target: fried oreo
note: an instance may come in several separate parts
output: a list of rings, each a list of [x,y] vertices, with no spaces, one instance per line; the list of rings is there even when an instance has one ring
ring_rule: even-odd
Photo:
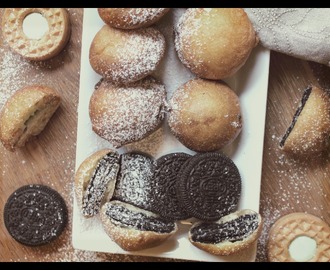
[[[68,220],[68,211],[64,200],[58,192],[44,185],[27,185],[21,187],[9,196],[4,208],[4,223],[10,235],[17,241],[22,244],[29,246],[38,246],[46,244],[54,240],[63,232]]]
[[[157,213],[161,216],[167,219],[174,220],[182,220],[191,217],[184,209],[178,201],[176,186],[178,179],[177,177],[182,166],[191,156],[191,155],[184,153],[172,153],[163,156],[156,160],[156,165],[154,174],[151,183],[154,188],[153,196],[155,201],[153,205],[153,211]]]
[[[133,152],[121,154],[120,169],[117,178],[115,189],[112,200],[117,200],[128,203],[146,210],[151,210],[153,202],[152,195],[152,190],[153,188],[150,183],[154,170],[154,160],[149,156],[143,153]]]
[[[239,200],[241,192],[241,177],[238,169],[232,160],[223,154],[219,153],[205,153],[201,154],[197,154],[188,160],[183,166],[183,168],[180,172],[177,184],[177,192],[180,199],[181,206],[193,217],[197,218],[204,221],[213,221],[236,210]]]

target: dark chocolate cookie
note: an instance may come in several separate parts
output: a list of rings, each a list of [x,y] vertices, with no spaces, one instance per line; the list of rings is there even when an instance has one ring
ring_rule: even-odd
[[[4,209],[4,222],[7,229],[11,236],[17,241],[22,244],[30,246],[37,246],[46,244],[56,239],[63,231],[67,223],[68,216],[66,204],[61,195],[56,191],[44,185],[27,185],[21,187],[11,194],[6,203]]]
[[[202,154],[197,154],[191,158],[183,165],[183,169],[180,171],[179,180],[177,183],[177,191],[180,199],[179,201],[184,209],[194,217],[206,221],[213,221],[236,210],[239,200],[241,192],[241,177],[238,169],[232,160],[223,154],[217,153],[204,153]]]
[[[151,183],[153,187],[153,195],[155,202],[153,205],[153,210],[161,216],[168,219],[175,220],[182,220],[191,217],[181,206],[178,201],[176,186],[178,179],[178,174],[182,166],[191,156],[191,155],[184,153],[172,153],[163,156],[156,160],[156,165],[154,175],[152,179]]]
[[[151,210],[153,202],[152,193],[152,187],[150,183],[154,170],[154,160],[149,156],[143,153],[132,152],[130,153],[126,153],[121,155],[120,169],[117,179],[114,193],[113,200],[117,200],[125,202],[141,208],[147,210]]]

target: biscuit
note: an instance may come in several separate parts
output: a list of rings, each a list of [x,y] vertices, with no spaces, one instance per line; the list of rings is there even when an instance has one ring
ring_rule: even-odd
[[[153,192],[152,191],[154,202],[152,205],[154,212],[167,219],[174,220],[183,220],[191,217],[180,204],[176,189],[176,185],[178,180],[178,175],[181,169],[183,164],[192,156],[185,153],[178,153],[171,153],[163,156],[157,159],[155,163],[155,170],[150,182],[152,186]]]
[[[38,61],[50,59],[60,53],[67,43],[70,37],[71,30],[69,14],[67,12],[64,8],[6,8],[2,17],[2,34],[4,39],[13,51],[19,54],[23,57],[30,60]],[[37,39],[29,38],[23,31],[23,22],[26,17],[34,13],[40,13],[47,21],[49,30],[41,37]]]
[[[296,212],[281,217],[274,223],[269,232],[269,236],[267,248],[268,248],[268,259],[272,262],[295,262],[296,260],[290,255],[290,243],[300,236],[306,236],[316,241],[316,248],[315,253],[310,256],[306,261],[311,262],[330,262],[330,229],[329,225],[319,218],[313,215],[305,213]]]
[[[261,215],[250,209],[244,209],[228,215],[224,216],[215,222],[199,222],[194,224],[189,231],[188,236],[191,243],[198,248],[215,255],[228,255],[236,253],[251,246],[260,236],[262,227],[262,220]]]
[[[217,220],[223,216],[235,211],[237,208],[241,193],[241,177],[238,169],[232,160],[223,154],[219,153],[204,153],[202,154],[197,154],[188,160],[187,160],[179,174],[177,184],[177,193],[183,208],[193,217],[203,221],[212,221]]]
[[[64,200],[58,192],[46,186],[33,184],[20,187],[20,188],[10,195],[4,207],[4,221],[6,228],[11,236],[17,241],[22,244],[30,246],[38,246],[47,244],[58,238],[66,226],[68,219],[67,208]]]
[[[38,135],[45,127],[53,115],[60,105],[61,97],[51,88],[40,85],[31,85],[23,88],[17,91],[7,100],[0,113],[0,139],[2,143],[8,150],[13,151],[16,149],[25,145],[27,141]]]

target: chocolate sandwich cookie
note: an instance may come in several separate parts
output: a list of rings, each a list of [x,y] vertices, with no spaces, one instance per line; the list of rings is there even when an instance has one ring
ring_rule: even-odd
[[[46,244],[56,239],[62,232],[66,226],[68,217],[66,204],[61,195],[56,191],[44,185],[27,185],[21,187],[11,194],[6,203],[4,209],[4,223],[10,235],[17,241],[22,244],[30,246],[37,246]]]
[[[148,210],[152,209],[153,200],[152,195],[152,190],[153,188],[150,183],[154,170],[154,160],[149,156],[143,153],[133,152],[121,154],[120,169],[117,179],[115,189],[113,196],[113,200],[117,200],[132,204],[132,205]]]
[[[223,154],[219,153],[205,153],[201,154],[197,154],[191,158],[183,165],[183,168],[180,172],[177,184],[177,192],[180,199],[179,201],[191,216],[206,221],[211,221],[216,220],[236,210],[239,200],[241,192],[241,177],[238,169],[232,160]]]
[[[154,190],[153,195],[155,202],[153,205],[153,210],[161,216],[168,219],[175,220],[181,220],[189,218],[190,216],[181,206],[178,200],[176,186],[178,179],[178,174],[182,166],[191,156],[191,155],[184,153],[172,153],[163,156],[156,160],[156,165],[154,174],[152,178],[151,184]]]

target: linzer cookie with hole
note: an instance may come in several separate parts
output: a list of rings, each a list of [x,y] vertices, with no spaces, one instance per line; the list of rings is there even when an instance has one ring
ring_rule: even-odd
[[[167,219],[174,220],[183,220],[191,217],[181,205],[177,194],[176,186],[178,181],[179,181],[178,176],[183,164],[192,156],[185,153],[178,152],[180,153],[171,153],[163,156],[157,159],[155,163],[155,169],[153,177],[151,178],[152,192],[154,202],[152,206],[153,211],[157,213],[161,216]]]
[[[31,85],[23,88],[17,91],[7,100],[0,113],[0,139],[2,143],[8,150],[13,151],[16,149],[25,145],[27,141],[36,136],[43,130],[59,106],[62,98],[51,88],[40,85]]]
[[[220,153],[204,153],[202,154],[197,154],[186,161],[178,177],[179,181],[177,183],[177,192],[181,205],[191,216],[204,221],[214,221],[236,210],[237,208],[241,193],[241,179],[239,171],[234,162],[228,157]]]
[[[111,199],[113,194],[118,172],[120,168],[120,154],[109,149],[102,149],[92,154],[81,163],[75,175],[75,193],[78,204],[82,214],[86,217],[91,217],[99,213],[100,208],[103,204]]]
[[[262,220],[261,215],[252,210],[244,209],[224,216],[215,222],[199,222],[194,224],[189,231],[189,239],[192,244],[200,249],[215,255],[228,255],[236,253],[251,246],[258,238],[260,236],[262,227]]]
[[[300,104],[295,113],[291,124],[288,128],[280,143],[280,148],[287,153],[301,157],[307,157],[312,155],[316,155],[324,151],[328,148],[330,141],[329,142],[330,130],[330,95],[329,91],[313,86],[309,86],[304,92]]]
[[[63,231],[67,223],[67,208],[65,202],[60,194],[47,186],[41,185],[27,185],[21,187],[10,195],[4,207],[4,221],[6,228],[11,236],[17,241],[22,244],[30,246],[38,246],[47,244],[58,238]]]
[[[4,39],[8,44],[12,50],[27,59],[37,61],[50,59],[60,53],[67,43],[70,37],[71,32],[69,15],[65,9],[61,8],[5,8],[2,18],[2,34]],[[39,37],[29,37],[28,33],[24,33],[24,20],[28,20],[29,16],[34,16],[40,14],[44,17],[47,30]],[[35,28],[34,31],[38,31]]]

